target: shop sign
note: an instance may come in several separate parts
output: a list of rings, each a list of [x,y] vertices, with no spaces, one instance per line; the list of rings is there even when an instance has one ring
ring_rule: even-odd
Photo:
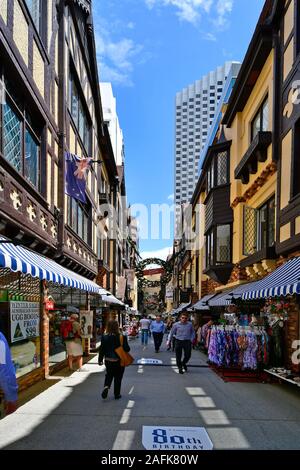
[[[158,426],[154,427],[150,426],[143,426],[142,442],[145,449],[150,450],[171,450],[190,451],[211,450],[213,449],[213,445],[205,429],[206,428],[194,427],[164,427]]]
[[[81,334],[83,338],[92,338],[93,336],[93,311],[82,311],[84,310],[80,311],[80,320],[81,330]]]
[[[174,290],[172,285],[168,285],[166,289],[166,297],[165,295],[166,300],[173,300],[173,292]]]
[[[13,343],[25,340],[29,338],[35,338],[40,336],[40,304],[37,302],[16,302],[12,301],[10,304],[10,323],[11,339],[11,343]]]
[[[53,301],[46,301],[45,304],[45,309],[49,311],[51,311],[55,310],[55,305]]]

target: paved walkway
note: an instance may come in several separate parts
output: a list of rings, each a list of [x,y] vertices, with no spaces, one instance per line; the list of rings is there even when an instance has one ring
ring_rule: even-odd
[[[100,395],[104,380],[105,368],[98,366],[96,357],[85,366],[86,372],[76,372],[57,381],[53,380],[54,385],[20,407],[16,413],[0,421],[0,449],[56,449],[135,450],[142,449],[142,425],[155,426],[186,426],[205,427],[216,449],[300,449],[300,390],[292,386],[248,383],[224,383],[216,374],[206,367],[206,357],[195,350],[190,365],[188,373],[179,375],[176,367],[174,353],[164,351],[155,355],[153,344],[149,344],[144,352],[137,339],[130,341],[133,355],[138,359],[143,357],[163,360],[163,366],[133,365],[126,369],[122,387],[122,399],[115,401],[112,392],[104,402]]]

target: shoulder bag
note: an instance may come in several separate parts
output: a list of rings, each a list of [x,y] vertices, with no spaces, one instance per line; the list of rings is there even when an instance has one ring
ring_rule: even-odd
[[[134,362],[134,358],[127,352],[124,350],[123,345],[123,337],[124,336],[120,335],[120,343],[121,345],[117,348],[115,350],[116,354],[120,357],[120,363],[121,367],[126,367],[130,365]]]

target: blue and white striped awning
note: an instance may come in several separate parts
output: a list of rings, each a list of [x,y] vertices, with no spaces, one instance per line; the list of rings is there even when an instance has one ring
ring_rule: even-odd
[[[249,283],[240,285],[233,290],[229,292],[228,291],[228,296],[231,297],[232,300],[242,299],[244,294],[245,294],[256,289],[259,285],[260,281],[256,281]]]
[[[214,296],[211,300],[208,301],[209,306],[212,307],[222,307],[226,306],[231,305],[231,298],[229,295],[231,291],[226,291],[228,292],[223,292]]]
[[[209,310],[209,306],[208,301],[214,297],[216,295],[214,294],[209,294],[200,299],[200,300],[193,305],[192,306],[188,311],[198,311]]]
[[[15,245],[12,243],[0,243],[0,268],[7,268],[14,272],[20,272],[24,274],[28,274],[35,278],[37,278],[62,285],[67,287],[74,288],[101,295],[103,294],[107,294],[108,292],[95,283],[63,267],[51,259],[23,247]],[[0,241],[7,240],[3,237],[0,237]]]
[[[290,295],[295,294],[300,294],[300,257],[295,257],[278,268],[263,279],[256,282],[254,288],[242,294],[242,299],[247,300]]]

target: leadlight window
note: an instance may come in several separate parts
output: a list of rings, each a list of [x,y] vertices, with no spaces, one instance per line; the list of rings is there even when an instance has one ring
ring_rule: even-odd
[[[217,159],[217,186],[223,185],[228,183],[228,168],[227,163],[228,159],[227,155],[227,151],[223,151],[225,152],[218,153],[216,157]]]
[[[249,256],[258,251],[274,246],[275,240],[275,214],[276,208],[275,201],[275,197],[273,197],[258,209],[246,206],[244,208],[244,255]]]
[[[5,93],[5,101],[2,107],[2,112],[0,115],[0,123],[2,128],[1,137],[1,148],[3,156],[18,173],[19,173],[37,189],[40,190],[40,141],[33,127],[33,121],[31,118],[26,106],[15,96],[11,95],[6,86]]]
[[[216,264],[221,264],[230,263],[231,257],[230,252],[231,254],[231,229],[230,225],[219,225],[221,226],[217,226],[217,233],[216,260]]]

